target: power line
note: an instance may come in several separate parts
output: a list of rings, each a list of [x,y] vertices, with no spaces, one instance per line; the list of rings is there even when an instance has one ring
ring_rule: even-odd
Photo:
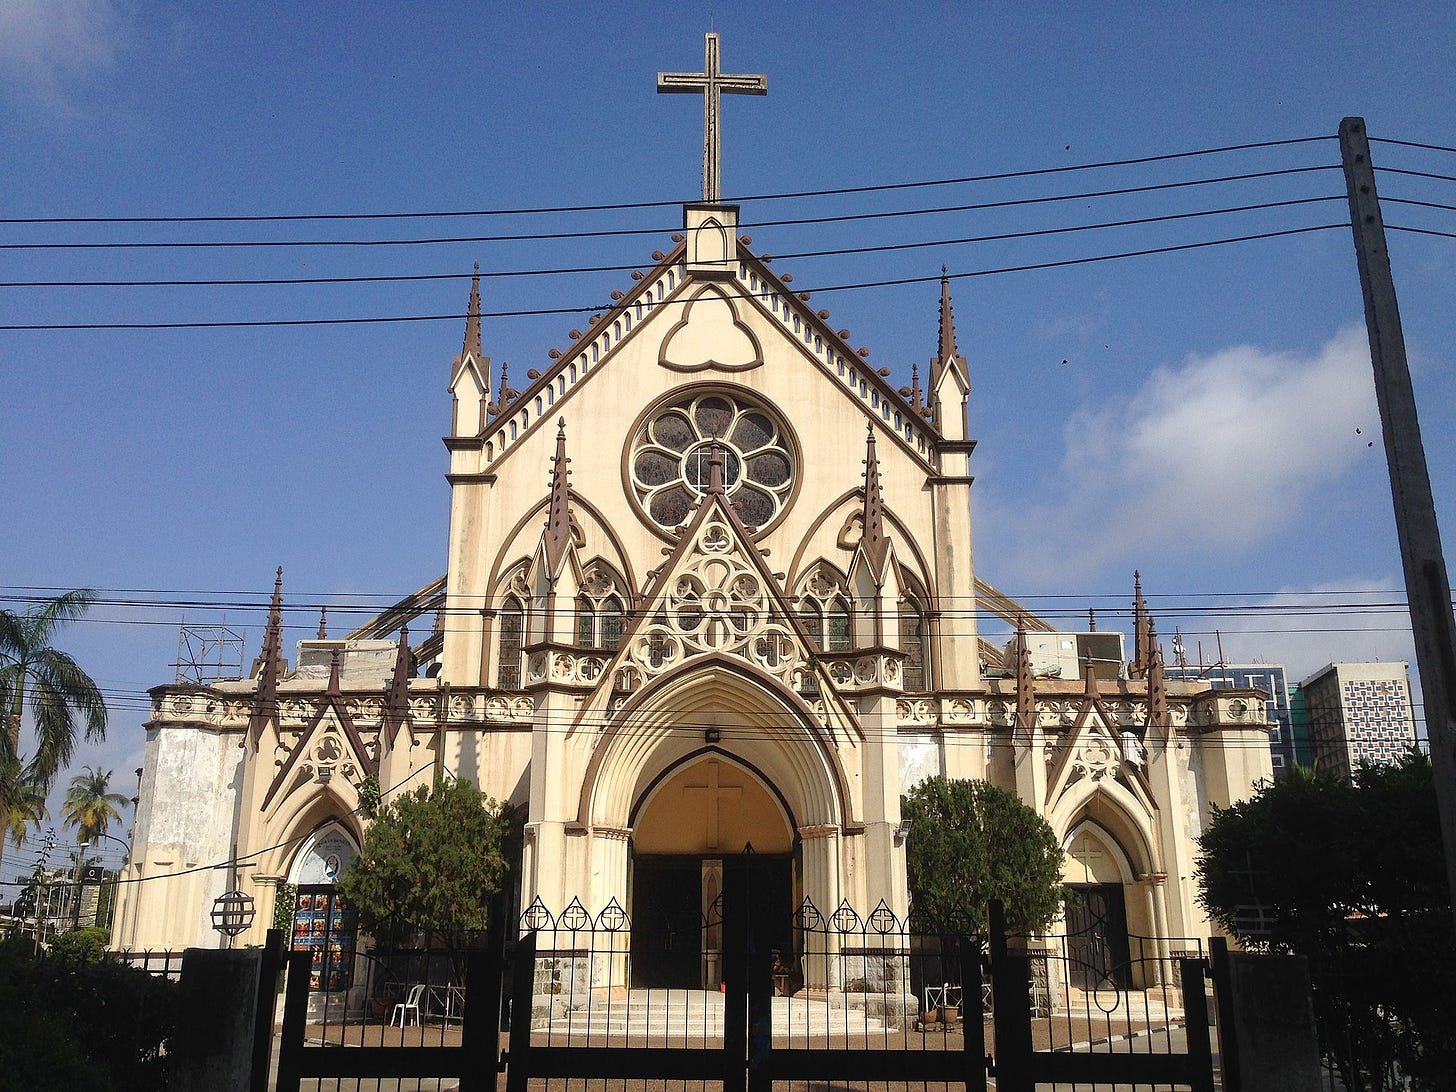
[[[450,244],[572,240],[666,234],[681,229],[677,226],[642,229],[623,228],[565,232],[545,232],[479,236],[422,237],[403,239],[301,240],[237,240],[30,243],[0,243],[0,250],[48,251],[65,250],[239,249],[244,248],[351,248],[443,245]],[[1340,169],[1337,163],[1230,175],[1059,195],[911,209],[743,222],[740,227],[749,228],[819,225],[1027,206],[1162,191]]]
[[[682,200],[666,200],[498,209],[457,210],[393,213],[283,214],[176,216],[0,218],[0,224],[238,223],[318,221],[355,221],[529,215],[632,210],[681,206]],[[1208,155],[1304,144],[1338,139],[1331,135],[1257,142],[1115,160],[978,175],[863,186],[753,194],[734,197],[731,203],[742,203],[897,191],[1063,174],[1089,170],[1154,163]]]
[[[1452,182],[1456,182],[1456,176],[1398,168],[1385,167],[1376,169],[1378,174],[1384,174],[1399,175]]]
[[[152,330],[163,329],[217,329],[359,325],[415,322],[464,321],[464,314],[374,316],[339,318],[251,320],[218,320],[183,322],[121,323],[53,323],[0,325],[2,331]],[[1348,222],[1337,222],[1180,244],[1168,245],[1072,259],[1055,260],[948,274],[946,279],[955,280],[1077,266],[1137,257],[1144,257],[1349,227]],[[940,282],[942,275],[929,275],[815,287],[812,291],[824,293]],[[500,318],[591,313],[612,310],[612,303],[586,306],[483,312],[483,318]],[[740,299],[754,298],[749,294],[736,297]]]
[[[1319,197],[1310,197],[1085,224],[956,238],[948,238],[901,243],[795,252],[775,255],[781,261],[868,254],[1021,239],[1169,222],[1206,217],[1346,200],[1344,194]],[[474,273],[435,273],[431,274],[367,275],[325,277],[129,280],[103,281],[30,281],[0,282],[0,288],[147,287],[283,286],[317,284],[390,283],[469,279]],[[641,268],[640,263],[619,265],[564,267],[488,271],[477,274],[483,278],[510,278],[632,271]]]
[[[1428,150],[1456,153],[1456,148],[1433,144],[1407,141],[1390,138],[1378,137],[1372,135],[1368,138],[1371,143],[1381,143]]]
[[[1388,230],[1392,230],[1431,236],[1456,239],[1456,233],[1440,231],[1432,229],[1395,225],[1387,223],[1385,226]]]

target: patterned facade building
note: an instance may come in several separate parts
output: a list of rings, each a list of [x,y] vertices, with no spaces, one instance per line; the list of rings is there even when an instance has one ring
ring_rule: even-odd
[[[1348,777],[1360,763],[1391,763],[1399,760],[1417,742],[1408,665],[1402,662],[1383,663],[1330,663],[1299,684],[1312,739],[1316,768]]]

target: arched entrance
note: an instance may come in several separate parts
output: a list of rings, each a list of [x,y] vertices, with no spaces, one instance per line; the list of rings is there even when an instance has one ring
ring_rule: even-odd
[[[749,768],[722,752],[711,750],[692,756],[665,772],[641,797],[634,813],[629,887],[633,981],[636,985],[693,989],[717,989],[721,979],[721,896],[725,870],[742,869],[745,847],[751,847],[748,910],[787,951],[792,941],[790,922],[794,898],[794,827],[786,804]]]
[[[1122,849],[1107,831],[1089,821],[1075,828],[1066,847],[1065,879],[1069,894],[1066,906],[1066,927],[1072,984],[1084,989],[1098,989],[1110,984],[1126,988],[1130,983],[1130,957],[1125,884],[1131,881],[1130,869]]]

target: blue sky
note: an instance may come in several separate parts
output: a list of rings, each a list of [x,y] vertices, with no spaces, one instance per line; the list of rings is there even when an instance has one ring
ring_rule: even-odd
[[[724,195],[733,197],[994,174],[1334,134],[1343,115],[1364,115],[1373,136],[1453,147],[1455,10],[1448,4],[1001,5],[757,4],[200,5],[5,0],[0,10],[0,217],[188,216],[506,209],[692,199],[700,192],[700,103],[655,94],[655,72],[698,68],[705,29],[720,31],[725,70],[768,73],[768,97],[725,99]],[[992,202],[1339,163],[1332,140],[1061,175],[797,201],[743,200],[745,230],[902,383],[935,349],[936,284],[830,292],[818,286],[953,274],[960,347],[971,363],[977,573],[1048,612],[1125,607],[1138,567],[1168,636],[1177,624],[1212,658],[1216,627],[1229,657],[1287,661],[1296,677],[1331,659],[1409,658],[1399,614],[1329,615],[1329,604],[1398,598],[1399,569],[1349,231],[1334,230],[1112,262],[974,277],[985,270],[1342,221],[1343,201],[1016,240],[955,245],[948,240],[1344,193],[1338,170],[1041,205],[831,223],[755,227],[761,222]],[[187,618],[241,628],[253,657],[274,566],[284,564],[289,602],[388,602],[440,575],[445,565],[447,373],[462,327],[453,320],[343,326],[125,331],[0,331],[0,505],[8,525],[0,597],[48,588],[149,589],[164,601],[201,600]],[[549,216],[239,225],[0,225],[0,243],[406,238],[637,229],[635,236],[376,247],[4,251],[4,281],[453,274],[457,279],[290,287],[0,288],[0,325],[460,314],[475,260],[481,261],[487,312],[593,306],[631,283],[626,273],[493,277],[500,272],[603,265],[647,268],[681,218],[670,208]],[[1440,518],[1450,535],[1456,501],[1453,239],[1392,232],[1390,243]],[[181,607],[103,607],[64,639],[115,701],[107,744],[81,749],[76,763],[106,766],[128,793],[141,750],[145,688],[171,679]],[[485,349],[520,380],[589,313],[486,320]],[[1376,143],[1376,165],[1456,177],[1456,154]],[[1381,195],[1456,205],[1456,182],[1394,174],[1380,177]],[[1387,204],[1386,223],[1456,232],[1452,211]],[[938,245],[816,258],[783,255],[910,242]],[[290,639],[312,634],[315,614],[290,614]],[[1189,609],[1222,602],[1257,609],[1196,617]],[[1311,615],[1263,609],[1306,602]]]

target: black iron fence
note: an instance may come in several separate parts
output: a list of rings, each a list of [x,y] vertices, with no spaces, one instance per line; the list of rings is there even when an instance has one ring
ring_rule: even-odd
[[[899,1089],[932,1084],[981,1089],[994,1076],[998,1092],[1026,1092],[1046,1082],[1098,1087],[1214,1088],[1205,965],[1198,942],[1130,938],[1124,964],[1087,966],[1082,947],[1065,937],[1016,939],[995,928],[989,940],[917,932],[883,903],[863,914],[845,902],[827,914],[806,900],[787,922],[755,922],[742,886],[731,879],[696,931],[679,929],[669,942],[683,947],[672,964],[648,960],[652,968],[696,967],[696,982],[669,986],[635,970],[632,919],[614,900],[594,912],[575,899],[557,913],[535,902],[513,924],[521,939],[508,948],[501,929],[481,952],[361,954],[349,990],[309,990],[307,952],[291,957],[277,1087],[282,1092],[300,1088],[493,1089],[501,1072],[508,1092],[585,1080],[633,1089],[655,1081],[767,1092],[776,1082],[823,1092],[881,1082]]]

